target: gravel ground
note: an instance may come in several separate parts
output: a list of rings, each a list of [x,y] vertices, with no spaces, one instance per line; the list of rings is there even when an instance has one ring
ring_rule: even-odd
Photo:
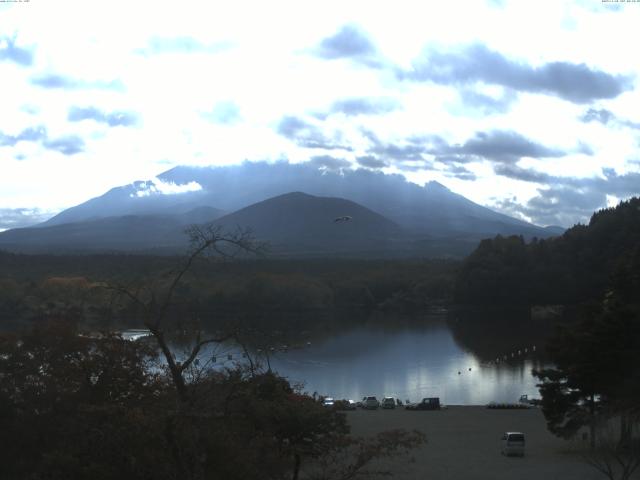
[[[347,412],[353,435],[367,436],[385,430],[399,428],[420,430],[427,435],[427,444],[413,451],[412,458],[391,461],[384,465],[393,472],[393,479],[452,480],[456,479],[519,480],[586,480],[606,478],[592,467],[585,464],[578,453],[579,442],[565,441],[554,436],[547,431],[543,413],[537,408],[522,410],[494,410],[479,406],[453,406],[441,411],[407,411],[403,409],[370,411],[360,410]],[[506,457],[501,455],[501,437],[504,431],[520,431],[526,434],[526,452],[524,457]],[[637,471],[634,478],[640,478]]]

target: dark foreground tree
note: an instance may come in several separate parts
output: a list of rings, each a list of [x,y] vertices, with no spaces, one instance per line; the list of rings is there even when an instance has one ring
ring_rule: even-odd
[[[249,372],[242,369],[208,372],[190,386],[191,409],[184,409],[170,377],[148,367],[156,353],[142,342],[125,341],[117,336],[84,337],[70,323],[43,323],[25,335],[0,336],[0,459],[2,479],[96,479],[100,480],[218,478],[242,480],[308,478],[352,478],[366,469],[372,460],[384,456],[395,456],[424,442],[424,435],[418,432],[396,432],[367,440],[350,437],[344,414],[325,408],[312,398],[295,391],[286,380],[272,373]],[[316,476],[329,463],[333,469],[330,476]],[[338,453],[352,452],[338,463],[333,460]]]
[[[232,325],[226,330],[208,336],[202,329],[198,318],[183,318],[190,313],[175,309],[174,300],[178,291],[185,286],[186,277],[191,274],[203,257],[212,253],[219,261],[259,253],[265,248],[245,229],[228,234],[216,226],[190,228],[191,250],[180,267],[154,282],[134,285],[109,285],[108,289],[115,293],[114,302],[119,302],[148,329],[157,345],[166,375],[161,377],[169,386],[160,397],[166,402],[166,409],[154,418],[160,420],[163,446],[159,449],[170,459],[175,478],[198,480],[207,478],[246,479],[302,478],[306,464],[310,470],[337,446],[347,443],[355,450],[366,441],[349,437],[345,418],[341,413],[326,409],[313,399],[294,391],[287,382],[268,371],[263,373],[251,360],[247,369],[220,372],[209,369],[199,360],[204,346],[229,341],[240,341],[244,333]],[[362,456],[338,469],[359,472],[376,456],[397,454],[410,446],[417,446],[425,440],[419,432],[398,432],[398,443],[385,450],[381,449],[363,460]],[[173,346],[176,329],[180,340],[187,348],[183,355],[177,355]]]
[[[629,439],[623,443],[620,442],[619,433],[614,427],[616,423],[611,421],[598,425],[596,447],[581,454],[584,461],[611,480],[628,480],[640,466],[640,437],[633,437],[632,433],[640,428],[640,417],[627,418],[627,423],[630,432]]]
[[[640,246],[625,256],[612,276],[611,287],[600,304],[583,307],[580,321],[562,328],[550,343],[549,352],[556,367],[534,372],[542,382],[539,386],[543,399],[543,410],[550,431],[565,438],[572,437],[584,426],[590,426],[591,449],[597,449],[598,426],[608,425],[613,417],[619,420],[618,437],[617,443],[620,449],[629,449],[634,440],[632,426],[640,414],[640,298],[636,296],[640,288]]]

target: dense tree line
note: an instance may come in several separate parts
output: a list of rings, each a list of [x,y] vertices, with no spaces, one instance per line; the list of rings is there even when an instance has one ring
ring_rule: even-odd
[[[534,239],[528,243],[520,236],[504,237],[500,236],[482,241],[477,248],[465,261],[461,267],[455,283],[455,298],[458,303],[484,305],[576,304],[601,296],[609,285],[610,277],[617,267],[628,263],[640,244],[640,198],[633,198],[616,206],[594,213],[588,225],[576,225],[559,237],[548,239]]]
[[[559,325],[558,330],[549,343],[548,351],[555,366],[534,372],[541,381],[542,407],[550,431],[563,438],[571,438],[584,428],[588,429],[592,452],[587,457],[588,462],[610,478],[627,479],[640,465],[640,295],[640,245],[636,245],[625,263],[618,264],[613,273],[608,288],[599,301],[586,302],[580,305],[572,321]],[[612,421],[617,423],[616,428],[611,428]]]
[[[212,324],[225,319],[277,317],[284,320],[292,315],[313,317],[319,313],[343,309],[366,311],[378,309],[409,313],[422,310],[427,306],[448,301],[451,297],[457,262],[434,260],[276,260],[260,259],[229,262],[206,262],[199,259],[176,291],[171,307],[177,318],[197,318]],[[162,285],[164,273],[171,271],[179,261],[178,257],[162,257],[118,255],[70,256],[35,256],[0,253],[0,330],[17,328],[43,316],[60,315],[74,319],[89,328],[113,328],[136,326],[135,311],[128,307],[111,305],[108,293],[103,287],[107,284],[136,285],[140,288],[152,289]]]

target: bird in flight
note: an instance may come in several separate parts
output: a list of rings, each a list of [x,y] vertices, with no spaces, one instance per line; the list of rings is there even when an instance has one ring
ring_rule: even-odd
[[[342,216],[334,219],[334,223],[345,222],[352,220],[352,217],[350,216]]]

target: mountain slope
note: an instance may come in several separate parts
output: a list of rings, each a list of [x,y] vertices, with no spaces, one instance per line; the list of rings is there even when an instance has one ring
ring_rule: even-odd
[[[23,252],[85,252],[108,251],[182,251],[186,245],[187,239],[184,230],[187,225],[210,222],[220,217],[223,211],[209,207],[200,207],[180,214],[168,215],[129,215],[93,219],[56,225],[15,229],[0,233],[0,248]]]
[[[409,231],[429,236],[465,238],[473,241],[497,234],[521,234],[527,236],[547,237],[555,233],[483,207],[435,182],[431,182],[423,187],[409,182],[400,175],[388,175],[363,169],[334,172],[319,169],[308,163],[298,164],[255,162],[246,162],[240,165],[220,167],[177,167],[158,175],[158,185],[197,185],[200,190],[168,195],[163,193],[153,182],[139,182],[112,189],[104,195],[62,212],[44,224],[55,225],[101,217],[134,214],[165,214],[167,210],[186,211],[202,205],[213,205],[227,211],[235,211],[268,198],[294,191],[302,191],[315,196],[344,198],[360,204],[385,216]]]
[[[368,252],[382,252],[392,249],[394,242],[399,243],[406,240],[405,234],[398,225],[382,216],[356,203],[340,198],[318,197],[299,192],[293,192],[262,201],[218,219],[215,223],[227,229],[232,229],[238,226],[251,228],[257,238],[271,242],[271,248],[281,252],[313,253]],[[342,221],[335,221],[340,217],[351,217]]]

